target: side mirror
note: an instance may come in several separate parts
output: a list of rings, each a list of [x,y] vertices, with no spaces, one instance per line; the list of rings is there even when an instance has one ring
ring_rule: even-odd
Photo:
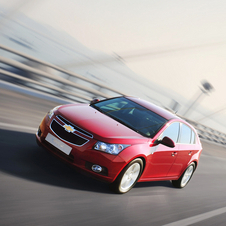
[[[96,98],[92,100],[91,99],[90,104],[94,104],[100,101],[99,100],[99,99]]]
[[[156,144],[161,144],[171,148],[175,147],[175,144],[173,140],[166,136],[164,138],[160,140],[156,140]]]

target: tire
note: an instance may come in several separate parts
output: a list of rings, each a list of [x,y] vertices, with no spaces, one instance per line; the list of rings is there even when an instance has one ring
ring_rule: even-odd
[[[179,188],[183,188],[187,185],[190,180],[191,179],[196,167],[195,168],[195,163],[191,163],[186,169],[179,179],[177,180],[173,180],[172,183],[174,187]]]
[[[142,173],[143,169],[143,161],[139,158],[137,158],[130,162],[121,172],[113,183],[111,184],[110,185],[111,191],[112,189],[115,193],[122,194],[123,194],[127,192],[132,189],[132,188],[136,183],[140,177]]]

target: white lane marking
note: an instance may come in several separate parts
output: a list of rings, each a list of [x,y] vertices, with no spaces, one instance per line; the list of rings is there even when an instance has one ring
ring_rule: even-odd
[[[11,124],[7,123],[0,122],[0,128],[8,129],[8,130],[23,131],[27,131],[32,132],[32,133],[37,131],[37,128],[31,127],[20,125]]]
[[[181,220],[167,224],[163,225],[164,226],[182,226],[180,225],[186,226],[202,221],[216,216],[221,214],[226,213],[226,207],[225,207],[218,209],[201,214],[191,217]]]

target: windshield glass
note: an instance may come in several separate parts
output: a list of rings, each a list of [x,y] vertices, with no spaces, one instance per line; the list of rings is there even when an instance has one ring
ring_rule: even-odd
[[[102,101],[91,105],[93,107],[103,113],[123,124],[142,135],[148,137],[153,138],[154,136],[161,128],[167,121],[166,119],[146,108],[124,97],[117,97],[119,98],[115,98]]]

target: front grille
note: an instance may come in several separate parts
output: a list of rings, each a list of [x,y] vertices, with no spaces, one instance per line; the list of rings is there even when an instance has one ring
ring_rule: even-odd
[[[89,140],[82,137],[76,134],[71,132],[67,132],[62,125],[61,125],[54,119],[51,123],[50,127],[55,134],[60,138],[63,140],[68,142],[72,144],[77,146],[81,146],[88,142]]]
[[[69,121],[65,119],[65,118],[60,115],[59,115],[56,117],[66,124],[71,126],[75,128],[73,129],[75,129],[82,134],[87,136],[91,138],[93,138],[93,135],[84,130],[73,124]]]

